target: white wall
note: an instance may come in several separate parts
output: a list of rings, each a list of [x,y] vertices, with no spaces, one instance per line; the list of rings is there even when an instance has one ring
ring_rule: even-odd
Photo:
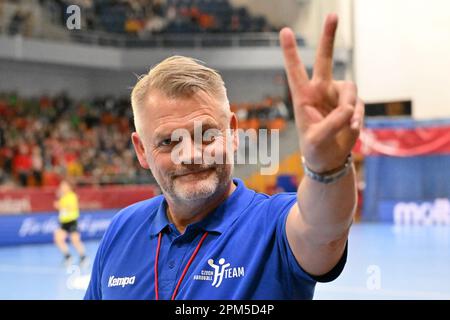
[[[427,118],[450,117],[450,1],[446,0],[355,0],[355,74],[361,97],[368,102],[376,102],[403,99],[411,99],[413,103],[413,117],[420,119]]]
[[[336,39],[336,46],[343,48],[352,48],[352,39],[351,26],[352,22],[351,11],[353,0],[280,0],[276,1],[272,0],[229,0],[235,7],[244,6],[254,15],[264,15],[274,26],[288,26],[294,29],[294,31],[304,37],[309,46],[315,46],[320,38],[324,20],[326,14],[334,12],[339,15],[340,21]]]
[[[354,80],[354,73],[351,52],[354,44],[353,23],[353,4],[354,0],[285,0],[277,1],[275,6],[275,0],[229,0],[235,7],[244,6],[254,15],[263,15],[274,25],[279,27],[288,26],[305,39],[307,47],[316,48],[321,36],[326,15],[330,13],[338,13],[339,21],[335,42],[335,48],[349,50],[350,54],[350,60],[345,71],[345,75],[339,79]],[[299,51],[304,62],[307,54],[304,48]],[[335,50],[336,57],[338,50]]]

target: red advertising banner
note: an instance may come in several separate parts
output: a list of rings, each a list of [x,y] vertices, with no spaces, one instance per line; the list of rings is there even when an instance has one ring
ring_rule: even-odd
[[[160,193],[158,185],[127,185],[125,186],[108,186],[86,187],[77,187],[76,192],[79,198],[81,210],[109,209],[122,208],[134,203],[140,201],[154,197]],[[0,191],[0,214],[17,214],[35,212],[42,212],[55,211],[53,204],[55,199],[56,188],[52,187],[45,187],[41,188],[18,188]]]
[[[402,157],[407,157],[424,155],[443,154],[450,155],[450,126],[441,126],[439,127],[396,128],[376,128],[371,129],[367,128],[362,131],[360,139],[355,147],[354,152],[366,155],[382,155]]]

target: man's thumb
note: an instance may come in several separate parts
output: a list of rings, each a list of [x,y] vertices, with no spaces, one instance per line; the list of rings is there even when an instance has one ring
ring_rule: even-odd
[[[344,106],[339,106],[327,115],[324,119],[319,125],[320,126],[319,131],[323,134],[323,138],[324,138],[336,135],[339,131],[347,125],[350,125],[350,121],[352,117],[354,112],[354,108],[350,105],[342,105]]]

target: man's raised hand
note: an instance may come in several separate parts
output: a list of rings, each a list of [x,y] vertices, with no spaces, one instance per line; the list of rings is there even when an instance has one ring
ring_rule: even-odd
[[[312,79],[310,79],[298,53],[295,35],[290,28],[283,28],[280,32],[280,40],[284,58],[286,72],[293,102],[296,123],[299,134],[300,148],[309,168],[317,172],[326,172],[338,168],[344,164],[358,137],[364,119],[364,103],[358,98],[356,84],[346,81],[334,81],[333,76],[333,52],[334,42],[338,21],[337,15],[331,14],[327,16],[322,36],[317,50]]]

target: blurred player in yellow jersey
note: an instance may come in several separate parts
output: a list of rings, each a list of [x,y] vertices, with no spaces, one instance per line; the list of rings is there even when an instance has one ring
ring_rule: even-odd
[[[71,242],[80,256],[80,266],[86,263],[85,249],[81,239],[80,233],[78,232],[77,225],[77,221],[79,217],[78,197],[72,188],[69,182],[65,180],[62,180],[58,188],[57,193],[58,200],[54,202],[55,208],[59,210],[59,217],[60,227],[54,233],[54,241],[58,248],[64,255],[65,264],[71,264],[71,256],[66,241],[68,234]]]

